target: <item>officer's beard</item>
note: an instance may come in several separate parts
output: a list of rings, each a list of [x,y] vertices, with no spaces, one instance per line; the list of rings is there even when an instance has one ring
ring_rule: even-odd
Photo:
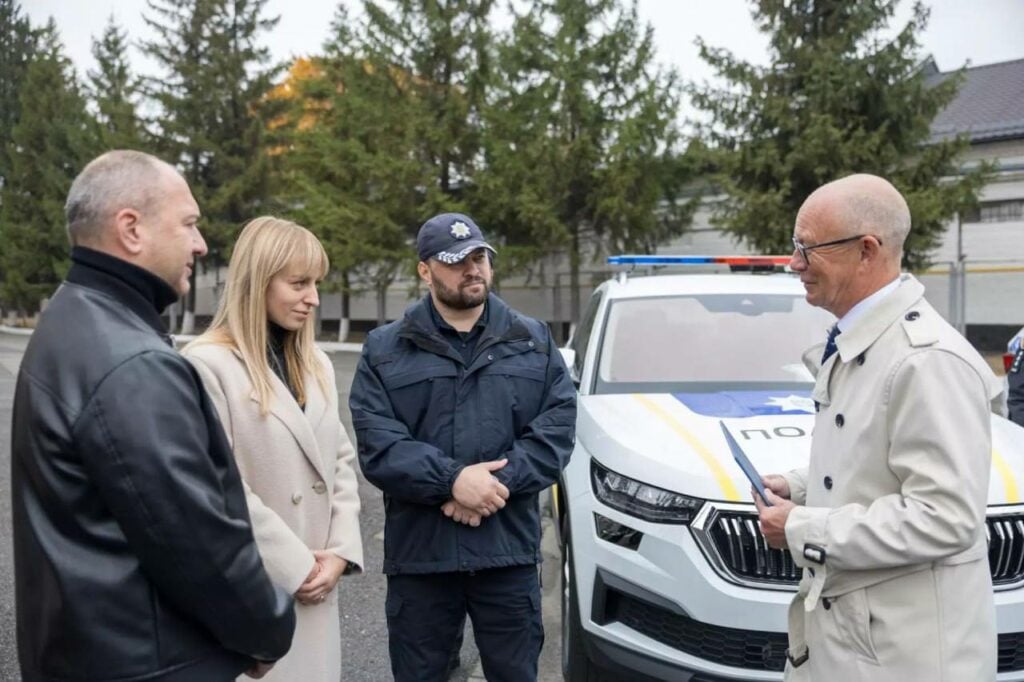
[[[476,277],[461,283],[458,289],[449,288],[437,279],[433,280],[433,291],[438,301],[453,310],[466,310],[478,307],[486,301],[489,293],[489,282],[481,277]],[[482,288],[478,290],[474,287],[473,291],[469,288],[476,284],[483,284]]]

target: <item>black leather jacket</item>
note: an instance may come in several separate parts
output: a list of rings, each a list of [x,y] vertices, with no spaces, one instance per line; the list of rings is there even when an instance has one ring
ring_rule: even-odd
[[[254,544],[241,480],[223,430],[194,370],[171,346],[157,313],[175,296],[170,287],[147,272],[104,254],[76,248],[69,277],[53,298],[27,348],[17,380],[12,431],[12,482],[18,653],[24,682],[65,680],[174,681],[230,680],[258,660],[273,661],[287,653],[295,625],[291,598],[270,583]]]

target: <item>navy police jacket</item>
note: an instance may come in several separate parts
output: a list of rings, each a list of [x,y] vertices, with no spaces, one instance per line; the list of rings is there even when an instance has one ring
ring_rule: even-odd
[[[1024,345],[1016,353],[1010,369],[1007,374],[1008,386],[1008,402],[1009,418],[1018,425],[1024,426]]]
[[[366,340],[349,399],[364,477],[383,491],[386,511],[384,565],[385,574],[438,573],[540,563],[539,492],[554,483],[569,460],[574,442],[576,410],[575,389],[546,325],[516,312],[493,294],[489,296],[488,322],[468,367],[433,324],[426,298],[412,305],[402,319],[371,331]],[[506,506],[474,528],[448,519],[441,511],[463,466],[505,457],[509,463],[494,474],[511,491]]]

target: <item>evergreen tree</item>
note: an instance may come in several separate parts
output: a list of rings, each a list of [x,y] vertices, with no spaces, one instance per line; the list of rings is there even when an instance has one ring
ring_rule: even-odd
[[[3,189],[2,223],[3,227],[3,295],[9,304],[25,312],[35,311],[42,298],[51,294],[65,275],[68,267],[68,244],[63,207],[72,180],[96,152],[89,116],[70,62],[64,54],[53,19],[39,33],[37,51],[26,71],[19,101],[21,116],[11,133],[11,168]]]
[[[332,39],[327,42],[324,58],[296,65],[288,98],[294,106],[276,130],[283,138],[281,158],[290,215],[317,233],[328,250],[334,271],[341,274],[343,323],[347,316],[347,293],[360,282],[377,293],[379,323],[384,321],[386,291],[413,255],[408,244],[423,219],[425,188],[437,181],[430,165],[421,158],[418,121],[426,114],[422,100],[416,97],[412,75],[387,61],[353,50],[354,42],[347,14],[339,8]]]
[[[10,172],[11,161],[9,152],[12,132],[20,119],[20,92],[27,67],[35,48],[35,38],[28,19],[23,13],[17,0],[0,0],[0,188]]]
[[[425,214],[448,210],[467,210],[461,200],[467,187],[472,184],[481,144],[480,118],[491,77],[494,36],[489,24],[495,0],[365,0],[364,9],[367,19],[358,50],[365,58],[397,69],[408,76],[407,93],[421,102],[423,116],[409,125],[420,125],[418,156],[431,167],[435,178],[427,188]]]
[[[485,223],[502,227],[505,240],[503,257],[516,263],[536,260],[554,250],[567,247],[570,265],[572,320],[580,315],[579,270],[584,258],[613,250],[648,250],[686,226],[686,212],[675,205],[674,189],[680,178],[673,156],[678,135],[676,123],[677,97],[676,75],[655,66],[652,28],[640,23],[635,1],[624,7],[616,0],[533,0],[525,12],[515,18],[510,40],[501,48],[498,87],[485,116],[486,167],[474,187]]]
[[[144,147],[143,135],[144,131],[136,112],[136,104],[140,86],[138,80],[132,76],[127,53],[129,44],[126,32],[120,29],[111,16],[101,38],[93,40],[92,53],[97,63],[97,70],[88,72],[90,94],[96,106],[99,144],[103,149],[140,149]]]
[[[716,219],[722,227],[762,252],[788,253],[795,215],[804,199],[820,185],[850,173],[865,172],[888,178],[904,194],[911,208],[914,226],[906,245],[906,265],[922,266],[954,213],[971,205],[990,168],[984,165],[958,177],[956,160],[967,144],[963,138],[930,143],[929,125],[938,112],[955,97],[960,78],[952,78],[932,87],[919,67],[917,37],[927,24],[928,12],[922,4],[915,4],[912,17],[893,39],[883,37],[899,0],[848,2],[841,0],[757,0],[752,12],[760,30],[770,36],[771,66],[761,68],[737,59],[727,51],[700,44],[701,54],[726,83],[720,87],[691,88],[695,105],[709,115],[704,134],[717,172],[714,179],[728,197]]]
[[[265,0],[147,0],[151,14],[144,19],[159,36],[142,47],[163,68],[165,75],[151,84],[150,91],[160,105],[159,146],[164,154],[183,169],[204,214],[203,231],[211,252],[206,263],[215,266],[227,262],[234,239],[244,221],[267,209],[271,168],[264,138],[267,112],[263,109],[266,95],[272,87],[277,69],[268,67],[269,49],[258,44],[259,33],[271,30],[279,19],[262,17]],[[183,331],[191,330],[195,297],[195,286],[189,294]]]

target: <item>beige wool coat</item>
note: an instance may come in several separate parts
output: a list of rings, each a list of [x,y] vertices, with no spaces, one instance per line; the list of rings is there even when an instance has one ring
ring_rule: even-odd
[[[325,396],[314,377],[306,375],[307,405],[303,411],[282,381],[273,376],[273,396],[268,415],[263,415],[240,355],[226,346],[203,344],[189,348],[185,355],[198,371],[215,406],[233,449],[245,487],[254,534],[265,566],[272,580],[292,594],[300,587],[314,566],[313,549],[328,549],[349,562],[357,573],[364,563],[358,517],[360,508],[353,462],[356,454],[339,418],[338,401],[333,368],[325,353],[317,352],[328,378],[329,394]],[[336,588],[321,605],[296,604],[297,625],[292,647],[263,680],[337,682],[341,675],[339,608]]]
[[[988,682],[996,676],[996,625],[986,543],[985,518],[991,460],[990,415],[1002,388],[979,354],[925,300],[923,286],[911,276],[903,274],[899,287],[836,338],[838,350],[819,370],[812,398],[818,403],[809,467],[786,475],[796,507],[784,527],[790,551],[805,573],[790,612],[790,653],[796,658],[809,654],[802,666],[787,665],[786,680],[842,682]]]

